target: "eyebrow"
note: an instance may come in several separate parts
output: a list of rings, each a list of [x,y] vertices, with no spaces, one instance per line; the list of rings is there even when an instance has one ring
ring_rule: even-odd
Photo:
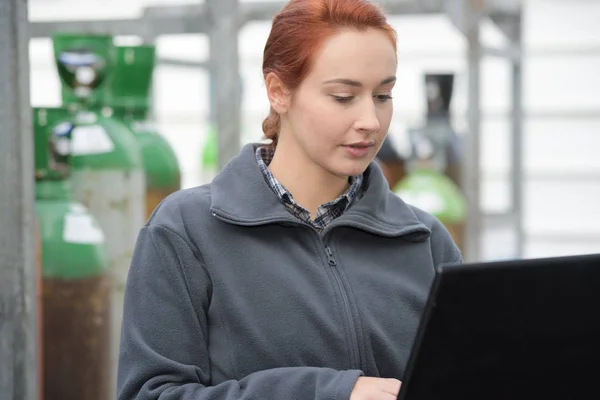
[[[363,86],[361,82],[349,79],[339,78],[338,79],[334,79],[323,82],[323,84],[342,84],[355,87],[361,87]],[[391,76],[381,81],[380,86],[383,85],[395,82],[396,81],[396,77],[395,76]]]

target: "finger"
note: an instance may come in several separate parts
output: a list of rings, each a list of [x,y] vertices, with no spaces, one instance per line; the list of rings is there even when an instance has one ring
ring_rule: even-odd
[[[379,400],[397,400],[397,395],[395,395],[387,393],[382,392],[380,397],[376,398]]]
[[[401,385],[401,381],[392,378],[388,378],[383,380],[383,384],[381,388],[383,392],[390,395],[397,396],[400,390]]]

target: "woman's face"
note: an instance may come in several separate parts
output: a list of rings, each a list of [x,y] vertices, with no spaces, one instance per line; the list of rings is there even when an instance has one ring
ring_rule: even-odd
[[[290,105],[282,119],[282,135],[280,140],[293,140],[306,159],[331,174],[341,177],[355,176],[363,173],[378,151],[388,131],[393,112],[391,95],[396,79],[397,60],[393,44],[383,31],[372,29],[361,31],[348,29],[340,31],[325,41],[316,56],[311,71],[291,96]],[[284,139],[283,135],[291,136]]]

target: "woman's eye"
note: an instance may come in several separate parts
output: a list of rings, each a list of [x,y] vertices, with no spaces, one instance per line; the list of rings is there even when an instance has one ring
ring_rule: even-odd
[[[383,102],[381,103],[388,101],[392,99],[392,96],[390,95],[378,95],[374,97],[376,97],[378,101]]]
[[[341,103],[347,103],[351,101],[354,97],[355,96],[334,96],[336,95],[332,96],[336,102]]]

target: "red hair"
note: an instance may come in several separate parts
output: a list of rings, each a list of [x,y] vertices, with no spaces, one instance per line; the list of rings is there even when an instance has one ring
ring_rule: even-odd
[[[368,0],[292,0],[274,17],[271,31],[264,50],[263,59],[263,76],[273,73],[290,89],[297,88],[309,72],[315,55],[324,41],[341,29],[347,28],[361,30],[372,28],[385,32],[396,50],[396,34],[394,30],[388,23],[382,10]],[[263,122],[263,130],[267,138],[271,139],[276,146],[280,125],[280,116],[271,108],[269,115]]]

